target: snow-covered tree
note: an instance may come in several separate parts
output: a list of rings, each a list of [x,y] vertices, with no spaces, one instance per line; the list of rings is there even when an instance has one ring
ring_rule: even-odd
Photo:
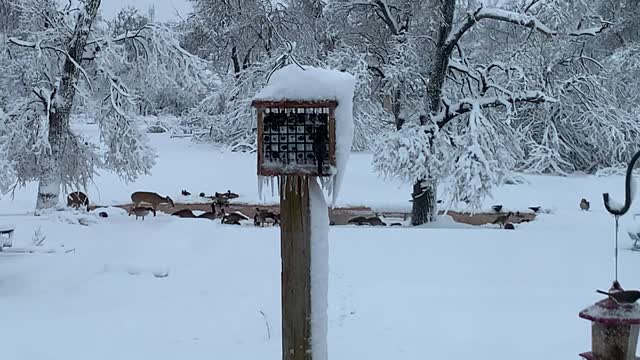
[[[37,209],[51,208],[57,204],[61,189],[68,187],[85,186],[99,168],[115,171],[126,180],[134,180],[138,175],[149,173],[155,158],[144,132],[139,130],[132,116],[137,109],[138,94],[129,84],[143,77],[147,86],[157,88],[173,84],[183,87],[198,86],[202,71],[202,61],[180,47],[177,36],[168,28],[157,24],[148,24],[134,31],[128,31],[114,36],[106,25],[95,21],[101,0],[83,0],[62,5],[53,0],[21,0],[16,2],[21,15],[20,28],[6,40],[9,48],[0,65],[13,69],[10,79],[4,79],[12,90],[11,101],[0,102],[2,127],[0,125],[0,164],[11,169],[12,179],[2,178],[4,187],[9,180],[16,186],[32,181],[38,181]],[[71,129],[70,122],[73,114],[79,112],[96,120],[100,129],[101,148],[84,140]]]
[[[319,26],[322,4],[320,0],[297,0],[284,3],[267,0],[246,0],[238,1],[216,0],[192,0],[194,11],[184,25],[183,44],[187,49],[211,61],[213,74],[216,84],[201,103],[192,109],[184,119],[183,125],[201,138],[225,145],[233,151],[254,151],[256,144],[255,119],[250,106],[251,98],[265,85],[270,72],[283,56],[293,53],[304,63],[316,65],[323,50],[317,42],[322,33]]]
[[[471,46],[463,41],[464,36],[481,23],[493,23],[502,22],[532,30],[530,36],[556,36],[556,32],[525,10],[518,12],[487,6],[471,1],[465,4],[454,0],[432,0],[430,14],[421,13],[426,19],[421,20],[429,32],[421,35],[425,42],[423,46],[431,54],[429,62],[419,71],[425,81],[421,111],[412,135],[424,141],[426,136],[429,145],[401,150],[398,146],[415,146],[417,141],[405,141],[404,145],[382,140],[374,156],[374,166],[387,176],[399,176],[414,183],[412,221],[415,226],[432,220],[436,213],[436,191],[438,182],[444,182],[449,188],[447,192],[451,201],[463,201],[472,206],[478,206],[482,198],[490,194],[491,187],[502,182],[518,155],[513,154],[508,145],[514,134],[508,128],[510,117],[494,115],[488,109],[501,108],[510,114],[519,103],[540,103],[550,100],[541,89],[530,89],[524,72],[515,64],[489,61],[480,64],[466,53]],[[415,160],[416,164],[410,167],[422,169],[410,177],[406,177],[406,166],[395,160],[399,151],[414,153],[421,149],[428,152]],[[402,7],[389,0],[369,1],[380,5],[375,13],[384,14],[380,8],[388,9],[386,17],[397,23],[402,23],[403,15],[398,14]],[[447,166],[434,166],[433,163],[441,163]]]

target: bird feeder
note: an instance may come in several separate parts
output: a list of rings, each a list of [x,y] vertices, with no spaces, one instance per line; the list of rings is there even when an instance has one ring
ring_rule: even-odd
[[[258,139],[258,175],[263,176],[297,175],[306,176],[332,176],[336,165],[335,147],[336,143],[335,122],[335,110],[338,102],[334,100],[318,101],[261,101],[257,100],[252,102],[252,106],[257,109]]]
[[[327,360],[327,318],[329,265],[328,256],[328,208],[320,184],[331,190],[334,200],[345,169],[353,138],[352,104],[355,87],[355,76],[336,70],[289,65],[274,72],[265,87],[255,97],[252,102],[257,114],[257,173],[261,182],[269,178],[278,180],[280,197],[280,235],[282,323],[282,360]]]
[[[636,360],[635,356],[640,326],[640,306],[635,303],[631,304],[619,304],[608,298],[596,303],[580,312],[579,317],[592,321],[592,347],[591,351],[580,354],[581,357],[588,360]]]
[[[0,250],[1,252],[4,247],[12,247],[13,243],[13,236],[15,227],[11,225],[0,225]]]
[[[636,360],[636,351],[640,326],[640,305],[635,304],[639,297],[638,290],[624,291],[618,281],[618,237],[619,217],[625,214],[630,208],[632,201],[632,174],[635,163],[640,159],[640,150],[632,158],[628,166],[625,179],[625,200],[622,207],[613,206],[608,193],[603,194],[604,205],[607,211],[615,216],[615,246],[614,259],[615,279],[608,293],[608,298],[600,301],[579,313],[579,317],[592,321],[592,350],[579,355],[588,360]]]

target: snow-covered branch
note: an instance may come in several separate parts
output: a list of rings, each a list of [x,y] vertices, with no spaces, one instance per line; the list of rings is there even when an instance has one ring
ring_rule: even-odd
[[[582,29],[580,27],[576,30],[569,33],[570,36],[595,36],[615,24],[612,22],[604,19],[600,16],[595,17],[599,21],[599,25],[594,26]]]
[[[462,99],[453,104],[449,104],[445,103],[441,112],[433,117],[440,128],[444,127],[447,123],[456,117],[471,111],[476,106],[480,109],[497,107],[502,106],[509,108],[518,103],[530,103],[537,104],[545,102],[556,102],[557,100],[539,91],[527,91],[510,95],[500,96],[487,96],[483,97]]]
[[[452,30],[447,39],[446,44],[447,47],[453,47],[467,31],[479,21],[483,19],[488,19],[502,21],[533,29],[543,34],[550,36],[556,35],[557,33],[532,15],[523,14],[501,9],[480,7],[472,13],[469,13],[462,23]]]

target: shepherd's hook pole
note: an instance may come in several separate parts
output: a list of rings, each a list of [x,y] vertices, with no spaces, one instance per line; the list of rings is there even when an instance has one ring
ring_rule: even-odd
[[[630,208],[632,201],[632,190],[631,188],[632,174],[635,164],[640,157],[640,151],[638,151],[632,158],[628,166],[625,181],[625,202],[621,208],[611,208],[610,202],[609,193],[603,193],[604,205],[607,211],[615,216],[615,252],[614,256],[615,264],[615,280],[618,281],[618,239],[619,217],[625,214]]]
[[[614,256],[615,268],[615,281],[618,282],[618,243],[619,215],[615,215],[615,252]]]

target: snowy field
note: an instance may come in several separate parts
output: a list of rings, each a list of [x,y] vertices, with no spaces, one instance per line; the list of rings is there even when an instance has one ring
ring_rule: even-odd
[[[504,186],[485,205],[500,204],[514,209],[538,205],[554,210],[510,232],[489,227],[467,228],[445,221],[430,228],[383,228],[331,227],[330,232],[329,348],[330,360],[362,359],[571,359],[590,348],[590,325],[577,317],[578,312],[600,298],[594,289],[609,287],[613,274],[613,220],[602,207],[601,192],[622,199],[623,177],[568,177],[528,176],[529,184]],[[38,217],[27,216],[35,205],[35,186],[18,190],[13,201],[8,196],[0,200],[0,223],[16,223],[15,247],[30,248],[35,229],[47,236],[41,249],[54,251],[46,254],[0,254],[0,308],[3,314],[0,329],[3,359],[106,359],[280,359],[280,277],[279,236],[278,229],[229,226],[201,219],[181,219],[163,215],[138,222],[118,209],[109,208],[110,218],[61,212]],[[231,189],[248,202],[259,201],[254,155],[222,153],[210,146],[154,134],[152,141],[160,153],[153,175],[142,178],[134,184],[123,184],[112,174],[102,174],[88,191],[93,203],[115,204],[128,202],[132,190],[152,190],[181,201],[180,189],[209,193]],[[370,154],[356,154],[351,157],[338,205],[367,205],[382,209],[409,209],[409,186],[383,182],[370,172]],[[630,214],[621,220],[620,281],[625,288],[640,288],[640,252],[629,251],[630,243],[624,230],[632,221]],[[592,211],[582,213],[577,205],[583,196],[591,201]],[[89,126],[83,132],[96,136]],[[89,226],[78,225],[79,217]]]

